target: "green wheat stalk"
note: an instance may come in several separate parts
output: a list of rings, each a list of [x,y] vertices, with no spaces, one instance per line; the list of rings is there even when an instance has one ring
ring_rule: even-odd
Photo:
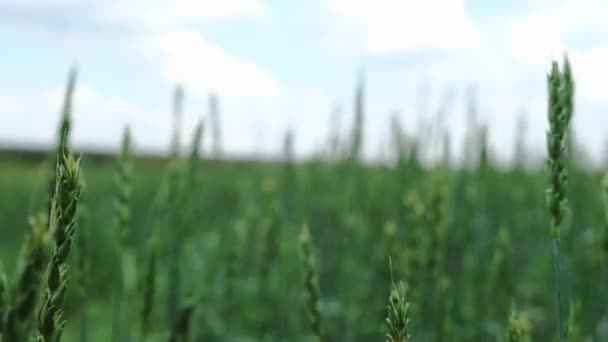
[[[176,202],[171,205],[169,215],[170,222],[174,228],[171,236],[171,240],[169,250],[169,271],[167,274],[169,278],[168,307],[168,316],[170,322],[175,317],[179,308],[179,301],[182,285],[182,279],[180,267],[180,261],[189,227],[191,223],[194,213],[192,203],[196,203],[193,197],[194,191],[198,183],[198,174],[200,167],[200,151],[203,132],[203,122],[201,118],[196,126],[191,143],[188,161],[184,167],[178,163],[177,159],[173,160],[170,166],[169,185],[169,200]]]
[[[236,288],[238,283],[238,279],[241,269],[243,257],[244,241],[246,235],[247,223],[243,220],[237,220],[234,224],[231,230],[231,241],[227,263],[226,275],[224,293],[224,307],[226,319],[234,321],[234,311],[236,303]]]
[[[91,269],[91,259],[89,253],[89,243],[90,239],[89,235],[88,224],[89,215],[87,206],[83,203],[80,203],[77,213],[77,221],[79,226],[79,230],[75,240],[76,244],[76,270],[75,274],[77,290],[77,295],[81,308],[80,315],[79,338],[80,342],[84,342],[88,341],[88,303],[90,303],[88,290],[90,286]]]
[[[566,340],[571,341],[583,341],[583,339],[579,320],[580,320],[579,314],[581,305],[580,301],[570,301],[569,314],[568,319],[566,323],[565,330],[565,336]]]
[[[307,302],[307,307],[310,323],[311,330],[315,340],[319,342],[323,340],[322,335],[322,320],[320,308],[320,303],[321,299],[319,287],[318,273],[316,268],[312,248],[313,250],[313,244],[309,228],[307,224],[304,224],[299,235],[299,250],[300,260],[304,273],[304,285],[306,290]]]
[[[547,191],[547,199],[550,216],[550,230],[553,241],[554,258],[556,317],[559,342],[564,342],[564,336],[562,327],[560,269],[560,230],[566,209],[567,200],[565,191],[567,182],[566,153],[568,127],[573,113],[573,99],[574,87],[570,65],[566,57],[564,64],[564,71],[560,72],[557,62],[553,62],[550,74],[548,76],[548,86],[549,98],[548,111],[549,131],[547,135],[547,147],[548,153],[547,166],[549,181],[549,187]]]
[[[116,222],[115,225],[117,233],[119,246],[120,250],[124,250],[128,248],[129,233],[130,229],[131,212],[133,163],[132,140],[129,128],[127,126],[123,133],[121,145],[121,151],[117,161],[116,180],[117,196],[114,204],[115,218]]]
[[[115,224],[116,234],[118,238],[116,249],[119,260],[120,278],[116,283],[116,290],[115,297],[112,329],[113,341],[120,341],[124,336],[124,319],[123,304],[126,298],[127,282],[129,269],[127,263],[129,256],[129,235],[131,216],[132,178],[133,169],[132,152],[132,142],[129,128],[126,127],[123,134],[121,146],[121,151],[118,157],[116,175],[116,186],[117,196],[114,205]]]
[[[406,294],[407,288],[403,282],[399,282],[399,285],[394,283],[392,269],[392,262],[389,257],[389,264],[391,276],[391,289],[387,306],[388,314],[386,318],[387,327],[386,340],[388,342],[406,342],[411,340],[410,332],[410,304],[407,300]]]
[[[157,254],[158,244],[154,238],[150,243],[148,250],[148,254],[146,257],[146,264],[141,286],[143,298],[141,312],[141,335],[144,342],[150,333],[154,308],[156,291],[157,258]]]
[[[42,212],[37,215],[31,217],[28,224],[29,228],[22,246],[17,282],[12,292],[13,301],[10,308],[6,311],[4,333],[6,341],[25,341],[29,336],[31,319],[35,311],[40,291],[41,279],[47,259],[48,225],[47,216]]]
[[[59,342],[66,323],[63,317],[62,307],[64,298],[70,279],[67,261],[72,245],[76,229],[76,216],[78,200],[81,192],[80,173],[80,158],[75,158],[65,145],[58,160],[55,193],[52,203],[52,208],[49,222],[50,232],[53,236],[55,244],[54,250],[48,265],[46,285],[42,292],[42,298],[37,317],[38,321],[36,336],[36,342]],[[67,136],[67,128],[63,136]]]

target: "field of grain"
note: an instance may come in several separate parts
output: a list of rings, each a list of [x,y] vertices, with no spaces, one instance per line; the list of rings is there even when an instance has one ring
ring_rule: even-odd
[[[200,124],[187,142],[175,139],[169,157],[153,161],[133,155],[132,144],[138,140],[125,129],[121,154],[111,158],[95,158],[69,150],[70,107],[76,74],[70,75],[56,147],[44,158],[7,155],[0,159],[0,336],[2,342],[35,341],[384,341],[608,341],[608,182],[602,182],[604,172],[589,168],[577,159],[568,133],[573,104],[573,81],[567,64],[555,65],[548,76],[549,122],[547,162],[535,168],[518,159],[508,166],[495,164],[483,127],[471,127],[466,149],[473,162],[457,167],[448,157],[431,164],[421,161],[421,143],[393,128],[395,159],[391,164],[362,163],[363,91],[358,91],[351,135],[335,137],[327,153],[301,162],[293,159],[293,136],[286,135],[283,160],[275,162],[238,162],[200,154],[200,140],[206,129]],[[180,142],[185,153],[177,153]]]

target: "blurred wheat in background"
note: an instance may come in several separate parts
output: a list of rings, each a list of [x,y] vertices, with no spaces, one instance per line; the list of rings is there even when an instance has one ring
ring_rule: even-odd
[[[0,342],[267,341],[384,341],[390,342],[475,341],[522,342],[539,341],[608,342],[608,173],[584,146],[587,130],[576,130],[577,115],[598,109],[590,105],[590,74],[579,53],[564,55],[559,61],[543,60],[545,73],[534,74],[534,79],[543,85],[543,108],[533,108],[514,125],[514,137],[508,137],[483,111],[505,113],[504,102],[484,101],[482,86],[443,92],[438,109],[428,119],[424,89],[416,95],[422,120],[394,111],[380,128],[378,97],[396,92],[377,64],[363,62],[344,111],[337,103],[329,125],[319,122],[313,107],[301,107],[292,115],[311,112],[283,129],[270,150],[264,148],[264,124],[277,127],[272,119],[253,124],[235,111],[286,110],[316,99],[306,90],[278,107],[260,108],[247,97],[276,99],[281,91],[272,78],[186,31],[174,29],[177,22],[199,19],[195,4],[184,0],[165,7],[155,0],[144,15],[113,0],[100,17],[82,11],[83,25],[107,25],[105,14],[124,9],[112,24],[130,34],[157,33],[167,60],[167,78],[175,86],[165,102],[171,114],[124,118],[120,131],[88,114],[79,116],[79,101],[103,105],[111,100],[96,98],[81,74],[102,72],[83,63],[69,70],[66,84],[53,108],[60,120],[41,129],[55,134],[51,145],[0,145]],[[441,3],[449,14],[435,19],[437,1],[421,4],[414,14],[460,25],[454,32],[418,21],[426,33],[399,32],[404,47],[462,44],[475,50],[478,37],[467,26],[461,2],[452,0]],[[340,8],[367,28],[364,47],[373,53],[384,53],[394,32],[367,17],[364,1],[327,0],[329,8]],[[226,14],[264,19],[253,4],[242,11],[218,2],[205,19]],[[386,19],[392,27],[417,16],[396,17],[387,9],[400,3],[383,0],[369,11]],[[254,141],[243,143],[251,153],[244,157],[235,148],[235,132],[257,131]],[[95,136],[121,145],[116,151],[81,143]],[[143,86],[126,92],[158,104],[158,96]],[[12,4],[14,21],[34,7]],[[125,88],[133,74],[121,75],[108,84]],[[459,100],[467,106],[462,120],[452,115]],[[9,107],[0,80],[0,115]],[[297,148],[304,139],[310,148],[312,135],[316,144],[307,155]],[[20,125],[39,133],[35,120],[20,119]],[[604,21],[581,9],[597,27]],[[506,141],[513,147],[512,159],[506,157]],[[543,143],[541,153],[526,138]],[[113,104],[130,111],[134,108],[116,100]],[[565,4],[553,14],[569,13]],[[220,59],[229,67],[216,70]],[[58,1],[58,9],[73,8]],[[142,31],[130,31],[135,22]]]
[[[567,59],[561,72],[555,63],[548,76],[548,97],[547,168],[527,166],[521,159],[507,167],[495,165],[484,127],[474,130],[465,149],[475,157],[466,167],[454,167],[446,156],[431,164],[421,162],[424,141],[405,136],[394,121],[391,130],[395,164],[365,164],[360,157],[365,119],[363,82],[356,87],[353,129],[347,137],[332,136],[342,147],[327,156],[296,163],[292,155],[293,133],[286,136],[282,162],[221,160],[219,115],[214,97],[211,101],[215,145],[212,158],[202,158],[200,148],[205,126],[202,121],[196,126],[187,158],[178,153],[183,89],[178,87],[174,95],[174,134],[168,158],[139,157],[132,152],[134,138],[126,128],[117,162],[84,153],[75,158],[70,146],[71,98],[76,86],[76,72],[70,72],[56,146],[46,158],[22,158],[15,154],[4,156],[0,186],[6,195],[1,209],[4,225],[2,232],[3,279],[0,295],[2,341],[110,341],[306,340],[351,341],[383,340],[394,341],[519,341],[536,340],[601,341],[606,339],[607,233],[605,183],[602,173],[584,168],[571,153],[568,123],[574,112],[574,81]],[[548,239],[553,238],[555,255],[552,263]]]

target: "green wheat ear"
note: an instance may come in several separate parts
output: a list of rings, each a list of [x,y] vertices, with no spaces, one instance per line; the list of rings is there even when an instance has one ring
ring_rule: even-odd
[[[58,164],[59,164],[62,153],[67,146],[69,141],[69,133],[71,126],[71,116],[73,99],[76,83],[77,75],[77,71],[76,67],[72,67],[69,72],[61,112],[61,116],[57,136],[58,141],[54,151],[52,151],[49,156],[50,172],[48,200],[48,208],[47,208],[49,215],[52,208],[52,201],[56,185],[56,169]]]
[[[548,88],[548,112],[549,130],[547,134],[547,172],[549,180],[549,185],[547,191],[547,200],[550,217],[550,230],[553,241],[554,257],[555,293],[557,333],[559,342],[564,342],[561,307],[560,230],[567,206],[566,189],[568,175],[566,162],[567,154],[567,135],[569,128],[569,124],[573,114],[573,103],[574,87],[570,65],[566,57],[564,64],[564,71],[560,72],[557,62],[553,62],[551,71],[547,78]]]
[[[129,127],[125,127],[121,145],[121,150],[117,164],[116,177],[117,197],[115,203],[116,227],[119,240],[119,246],[121,250],[125,249],[128,243],[131,214],[130,208],[132,193],[132,176],[133,172],[132,149],[132,141]]]
[[[531,342],[530,329],[528,320],[523,315],[519,314],[513,309],[508,320],[506,332],[506,342]]]
[[[311,328],[313,335],[317,341],[322,341],[322,321],[320,307],[320,295],[318,274],[314,260],[312,249],[313,249],[313,243],[308,225],[304,224],[299,236],[299,250],[300,260],[304,273],[304,284],[306,289],[307,305]]]
[[[387,342],[405,342],[410,341],[410,303],[408,302],[406,297],[407,289],[406,285],[402,282],[395,284],[392,271],[392,262],[389,257],[389,264],[391,275],[391,291],[388,300],[388,314],[386,320],[388,326],[388,330],[385,336]]]
[[[75,157],[64,147],[59,159],[57,170],[55,193],[53,198],[49,226],[55,245],[48,267],[46,286],[42,291],[42,300],[38,310],[36,340],[38,342],[59,342],[66,323],[63,317],[63,301],[70,280],[69,269],[67,262],[71,249],[76,229],[76,211],[81,189],[80,174],[80,159]]]

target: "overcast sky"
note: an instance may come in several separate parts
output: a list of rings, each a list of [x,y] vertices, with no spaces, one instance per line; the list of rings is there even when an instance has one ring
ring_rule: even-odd
[[[346,132],[352,120],[352,95],[358,72],[365,72],[367,95],[365,150],[368,155],[376,154],[386,143],[390,117],[397,110],[407,132],[417,130],[421,116],[433,116],[443,102],[449,102],[444,122],[458,145],[466,126],[466,90],[475,86],[480,118],[489,124],[491,145],[504,156],[510,155],[517,119],[524,113],[528,124],[527,143],[536,151],[543,151],[546,125],[545,75],[553,58],[560,59],[566,50],[572,61],[577,87],[577,110],[574,120],[580,142],[598,158],[608,133],[606,81],[608,77],[608,3],[604,0],[521,0],[499,1],[475,0],[297,0],[0,0],[0,142],[46,144],[54,139],[63,88],[69,67],[77,63],[79,72],[74,117],[73,142],[77,145],[117,149],[123,125],[130,124],[138,149],[165,150],[169,143],[171,91],[176,82],[186,85],[184,139],[188,138],[197,118],[207,116],[207,95],[212,92],[219,94],[224,148],[229,153],[280,153],[283,133],[290,128],[295,131],[297,153],[304,156],[326,142],[334,107],[341,108],[340,124]]]

